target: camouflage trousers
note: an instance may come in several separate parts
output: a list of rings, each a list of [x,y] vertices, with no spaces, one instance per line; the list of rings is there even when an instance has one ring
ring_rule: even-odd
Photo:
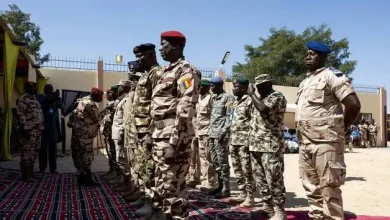
[[[71,146],[73,163],[78,173],[87,173],[91,171],[91,165],[94,159],[93,147],[93,143],[94,139],[92,138],[85,138],[81,136],[76,135],[78,131],[72,131]]]
[[[360,147],[364,148],[362,147],[368,148],[370,147],[369,144],[367,137],[367,133],[362,133],[361,138],[361,140]]]
[[[167,219],[188,219],[189,215],[189,208],[186,181],[186,176],[188,172],[190,162],[191,150],[190,145],[193,137],[183,137],[179,142],[178,146],[176,146],[176,155],[175,162],[171,164],[165,163],[165,151],[170,146],[169,139],[154,139],[152,152],[155,169],[154,176],[155,174],[155,180],[153,189],[154,193],[153,198],[153,203],[156,208],[161,208],[167,217]]]
[[[302,144],[300,147],[299,157],[300,175],[304,189],[305,189],[308,201],[310,207],[309,212],[309,216],[313,219],[322,219],[325,217],[331,219],[344,219],[343,202],[340,187],[345,182],[346,168],[344,160],[344,144],[340,142],[341,143]]]
[[[136,182],[136,186],[138,186],[140,190],[145,196],[145,197],[150,203],[153,196],[153,190],[152,192],[154,173],[153,160],[152,151],[147,148],[146,141],[146,136],[139,136],[137,143],[137,147],[134,151],[134,167],[133,165],[134,173],[134,179]]]
[[[122,173],[123,174],[125,174],[127,169],[128,165],[127,153],[125,153],[125,149],[123,145],[124,144],[120,144],[117,142],[119,141],[114,139],[115,147],[116,158],[115,160],[117,165],[119,169]]]
[[[42,132],[40,129],[36,129],[29,132],[29,137],[27,138],[24,137],[20,137],[20,144],[21,148],[20,159],[20,167],[23,168],[34,166],[37,157],[39,153],[39,151],[41,147],[41,142]]]
[[[212,186],[215,182],[215,173],[210,154],[209,139],[208,135],[203,135],[198,137],[194,137],[192,144],[192,150],[191,163],[189,171],[189,180],[199,180],[210,183]]]
[[[116,159],[115,150],[115,144],[112,138],[108,137],[105,136],[104,140],[105,140],[107,154],[109,161],[109,165],[110,169],[113,169],[115,166],[115,157]]]
[[[377,145],[377,134],[375,133],[369,133],[369,143],[370,147],[375,147],[376,149]]]
[[[255,185],[252,171],[251,162],[251,158],[249,150],[249,146],[241,145],[230,145],[230,151],[231,159],[234,170],[236,176],[238,187],[238,189],[245,192],[249,194],[253,194],[255,191]]]
[[[250,152],[251,156],[252,169],[254,173],[254,178],[258,189],[262,197],[264,202],[272,202],[276,205],[280,206],[284,205],[286,198],[286,193],[283,174],[284,172],[284,155],[281,153],[276,153],[254,152]]]
[[[224,187],[229,187],[230,171],[229,162],[229,158],[228,139],[226,138],[221,141],[220,141],[216,138],[210,138],[209,141],[211,157],[215,171],[218,175],[218,176],[219,181],[223,181],[223,183],[227,185]]]

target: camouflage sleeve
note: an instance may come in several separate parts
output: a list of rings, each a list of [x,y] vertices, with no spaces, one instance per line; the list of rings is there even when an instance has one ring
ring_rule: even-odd
[[[182,67],[181,74],[177,80],[178,104],[177,108],[176,113],[175,125],[172,132],[169,143],[172,145],[177,145],[179,140],[179,132],[186,132],[193,120],[187,120],[194,116],[196,102],[198,101],[200,84],[200,74],[198,70],[197,70],[189,64],[184,64]]]
[[[21,129],[25,130],[29,130],[32,128],[29,128],[27,121],[26,115],[27,111],[28,105],[25,101],[24,99],[18,99],[17,102],[16,111],[17,109],[18,127]]]
[[[148,77],[151,83],[151,84],[153,90],[154,88],[158,83],[161,78],[163,73],[164,73],[163,68],[164,67],[159,66],[157,67],[155,67],[150,73]]]
[[[222,135],[226,135],[230,130],[231,124],[232,124],[231,115],[233,114],[234,110],[234,103],[235,99],[232,95],[228,95],[226,101],[225,105],[226,109],[226,120],[223,128],[222,129]]]
[[[263,102],[267,107],[267,108],[271,110],[272,109],[273,109],[278,106],[276,105],[278,104],[282,101],[281,100],[283,97],[274,93],[270,95],[270,96],[263,100]]]
[[[85,107],[83,112],[86,117],[85,118],[89,117],[94,124],[97,123],[99,123],[100,120],[98,107],[94,104],[87,104]]]

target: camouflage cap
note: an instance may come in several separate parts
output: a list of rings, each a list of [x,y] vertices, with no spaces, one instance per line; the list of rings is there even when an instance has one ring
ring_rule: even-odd
[[[258,76],[255,79],[255,84],[257,85],[267,82],[272,81],[272,79],[269,74],[262,74]]]

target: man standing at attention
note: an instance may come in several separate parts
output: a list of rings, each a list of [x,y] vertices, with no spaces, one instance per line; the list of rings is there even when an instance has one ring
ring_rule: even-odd
[[[195,107],[198,100],[200,84],[200,73],[194,66],[184,59],[183,51],[185,46],[186,40],[185,36],[181,33],[177,31],[168,31],[161,34],[161,42],[160,51],[162,58],[170,63],[164,70],[161,78],[153,90],[151,112],[154,128],[152,136],[153,140],[153,159],[155,166],[155,194],[154,200],[157,209],[162,209],[167,219],[189,219],[189,208],[186,181],[186,177],[189,167],[191,152],[191,142],[194,136],[194,130],[192,122],[195,112]],[[156,219],[164,219],[161,215]]]
[[[371,123],[368,128],[369,134],[369,143],[370,147],[372,147],[376,148],[377,146],[377,140],[378,126],[376,124],[374,118],[373,120],[372,118]]]
[[[155,50],[155,45],[150,43],[145,43],[135,47],[133,51],[140,66],[145,71],[141,76],[137,84],[131,114],[133,126],[131,127],[135,128],[135,142],[136,146],[134,152],[134,166],[135,179],[137,182],[136,186],[138,187],[141,195],[139,202],[144,205],[134,213],[136,216],[151,217],[152,213],[152,201],[153,171],[152,143],[151,132],[151,120],[150,111],[153,88],[157,83],[162,72],[162,67],[158,65]]]
[[[20,157],[20,165],[22,172],[21,180],[25,182],[35,182],[33,171],[35,162],[38,155],[37,155],[41,146],[41,142],[42,132],[44,128],[44,117],[42,111],[41,106],[35,97],[37,91],[37,87],[35,82],[26,82],[24,85],[25,94],[20,97],[16,102],[17,122],[17,127],[20,139],[21,152]]]
[[[233,104],[235,99],[231,94],[227,93],[223,90],[223,79],[220,77],[213,77],[210,81],[211,85],[211,89],[214,94],[211,99],[212,105],[212,110],[211,114],[209,131],[208,131],[211,156],[215,170],[218,175],[218,187],[209,194],[214,195],[218,198],[230,197],[230,172],[228,155],[229,153],[228,144],[230,129],[231,122],[230,118],[233,111]]]
[[[313,219],[322,219],[326,218],[335,219],[344,219],[343,203],[340,186],[344,184],[346,172],[346,166],[344,160],[344,135],[346,131],[357,118],[360,111],[360,102],[352,86],[345,80],[336,76],[334,72],[325,67],[327,55],[331,52],[327,46],[320,42],[314,41],[307,43],[307,50],[305,58],[305,64],[309,71],[306,78],[301,82],[298,92],[296,116],[295,120],[301,141],[299,160],[300,172],[302,183],[307,195],[310,207],[309,216]],[[341,102],[345,107],[343,112]]]
[[[283,220],[287,219],[284,208],[285,200],[286,200],[284,179],[283,175],[284,171],[284,156],[282,150],[284,146],[283,123],[287,102],[283,94],[273,89],[271,77],[267,74],[262,74],[255,78],[256,89],[260,96],[255,95],[255,87],[251,84],[248,89],[248,94],[250,97],[253,105],[251,117],[249,138],[250,142],[249,146],[249,150],[251,154],[252,169],[254,173],[255,182],[263,200],[263,205],[262,209],[267,213],[269,217],[273,216],[270,220]]]
[[[255,191],[255,186],[252,172],[249,149],[249,135],[252,104],[252,100],[247,94],[249,82],[247,78],[243,77],[233,81],[233,94],[237,97],[234,103],[234,110],[230,132],[230,151],[232,163],[237,181],[239,191],[240,189],[240,194],[237,198],[232,198],[231,201],[241,203],[240,207],[250,207],[254,205],[254,199],[253,194]]]
[[[79,174],[78,179],[78,184],[85,186],[94,186],[98,184],[92,180],[91,165],[94,159],[93,146],[93,142],[98,133],[99,127],[100,115],[99,110],[96,104],[102,101],[103,97],[103,91],[96,88],[92,88],[90,95],[80,99],[76,108],[73,112],[74,119],[71,121],[72,127],[72,135],[71,142],[72,158],[76,169]]]

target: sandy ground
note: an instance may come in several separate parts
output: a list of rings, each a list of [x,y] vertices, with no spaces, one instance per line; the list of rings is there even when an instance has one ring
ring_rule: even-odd
[[[375,149],[355,149],[355,153],[346,153],[345,157],[348,168],[347,171],[347,179],[346,184],[342,187],[343,193],[345,211],[354,213],[358,215],[390,216],[390,171],[390,148],[377,148]],[[304,191],[299,178],[298,163],[298,154],[286,154],[285,157],[286,168],[285,173],[285,182],[287,190],[287,200],[286,209],[303,210],[308,209]],[[70,156],[58,158],[58,171],[66,173],[71,172],[75,172],[72,161]],[[95,156],[95,160],[92,167],[93,171],[106,171],[108,167],[107,159],[100,153]],[[0,163],[0,167],[7,168],[18,169],[19,165],[19,158],[17,157],[10,161]],[[234,183],[234,175],[232,171],[232,183]],[[38,171],[38,164],[36,164],[35,170]]]

